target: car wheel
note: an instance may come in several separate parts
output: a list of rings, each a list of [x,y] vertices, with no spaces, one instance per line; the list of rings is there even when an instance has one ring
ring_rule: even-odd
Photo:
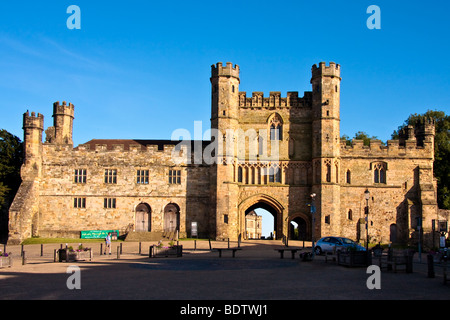
[[[315,247],[315,249],[314,250],[316,255],[321,255],[322,253],[322,249],[319,247]]]

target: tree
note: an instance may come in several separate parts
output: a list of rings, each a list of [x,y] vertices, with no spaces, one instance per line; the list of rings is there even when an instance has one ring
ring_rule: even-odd
[[[369,146],[371,140],[377,139],[377,137],[376,136],[368,137],[370,136],[366,133],[362,131],[358,131],[355,135],[353,139],[350,139],[347,135],[343,135],[341,138],[342,140],[346,140],[346,145],[351,146],[352,144],[352,140],[354,139],[359,140],[363,140],[363,144],[366,146]]]
[[[450,149],[450,116],[446,115],[444,111],[429,110],[423,114],[411,114],[409,117],[399,129],[392,134],[392,139],[398,139],[398,132],[405,126],[410,125],[414,126],[419,122],[423,121],[426,119],[434,119],[435,123],[435,146],[434,175],[437,180],[437,185],[438,189],[437,193],[438,203],[439,207],[443,209],[450,209]]]
[[[21,183],[20,170],[23,160],[23,144],[20,139],[3,129],[1,129],[0,132],[0,240],[4,240],[7,234],[8,216],[8,210]]]

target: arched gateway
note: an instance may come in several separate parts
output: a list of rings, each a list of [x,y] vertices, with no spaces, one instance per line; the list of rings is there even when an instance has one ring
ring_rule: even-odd
[[[261,208],[266,210],[271,213],[274,217],[274,225],[273,230],[275,231],[275,235],[276,239],[281,239],[287,228],[283,223],[285,219],[284,215],[288,215],[284,208],[282,204],[275,199],[267,195],[263,194],[259,194],[250,197],[241,202],[238,207],[239,213],[239,234],[245,235],[246,230],[246,226],[245,219],[246,215],[252,212],[256,209]]]

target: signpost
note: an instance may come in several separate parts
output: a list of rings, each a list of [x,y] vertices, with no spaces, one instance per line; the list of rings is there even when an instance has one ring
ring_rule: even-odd
[[[83,239],[104,239],[109,234],[107,233],[111,233],[111,239],[116,241],[119,235],[119,230],[88,230],[86,231],[81,231],[80,238]]]
[[[194,237],[198,238],[198,235],[197,222],[191,222],[191,237],[194,238]]]

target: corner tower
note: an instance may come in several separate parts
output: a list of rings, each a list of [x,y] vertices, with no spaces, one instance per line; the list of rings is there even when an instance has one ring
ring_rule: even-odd
[[[313,170],[313,190],[317,195],[317,214],[315,218],[316,222],[316,235],[333,234],[339,234],[340,219],[339,215],[340,209],[340,183],[339,179],[340,167],[340,84],[341,80],[340,73],[340,65],[330,61],[329,66],[322,61],[318,66],[313,64],[311,81],[313,92],[312,102],[313,114],[313,122],[312,126],[313,130],[312,152]]]
[[[38,176],[41,168],[42,160],[42,134],[44,126],[44,118],[42,114],[38,113],[36,117],[35,112],[31,112],[31,116],[28,110],[23,116],[24,144],[24,164],[22,167],[22,180],[31,180]]]
[[[46,142],[56,144],[73,145],[73,129],[74,109],[74,105],[71,103],[67,104],[64,100],[61,105],[59,101],[53,104],[53,113],[54,125],[46,130]]]
[[[216,238],[236,240],[238,236],[239,230],[238,212],[236,204],[238,202],[239,188],[233,179],[235,159],[234,154],[231,158],[227,153],[227,160],[226,162],[220,153],[216,159],[216,163],[212,166],[211,177],[211,230],[216,230]],[[235,130],[239,128],[239,66],[233,64],[228,61],[224,67],[221,62],[211,66],[211,128],[214,135],[219,139],[234,141],[229,135],[234,134]]]
[[[211,95],[212,99],[211,120],[211,128],[221,130],[224,134],[226,129],[234,129],[234,125],[237,125],[239,113],[239,85],[240,81],[239,74],[239,66],[237,65],[233,66],[232,62],[227,62],[225,67],[220,62],[211,66]]]

